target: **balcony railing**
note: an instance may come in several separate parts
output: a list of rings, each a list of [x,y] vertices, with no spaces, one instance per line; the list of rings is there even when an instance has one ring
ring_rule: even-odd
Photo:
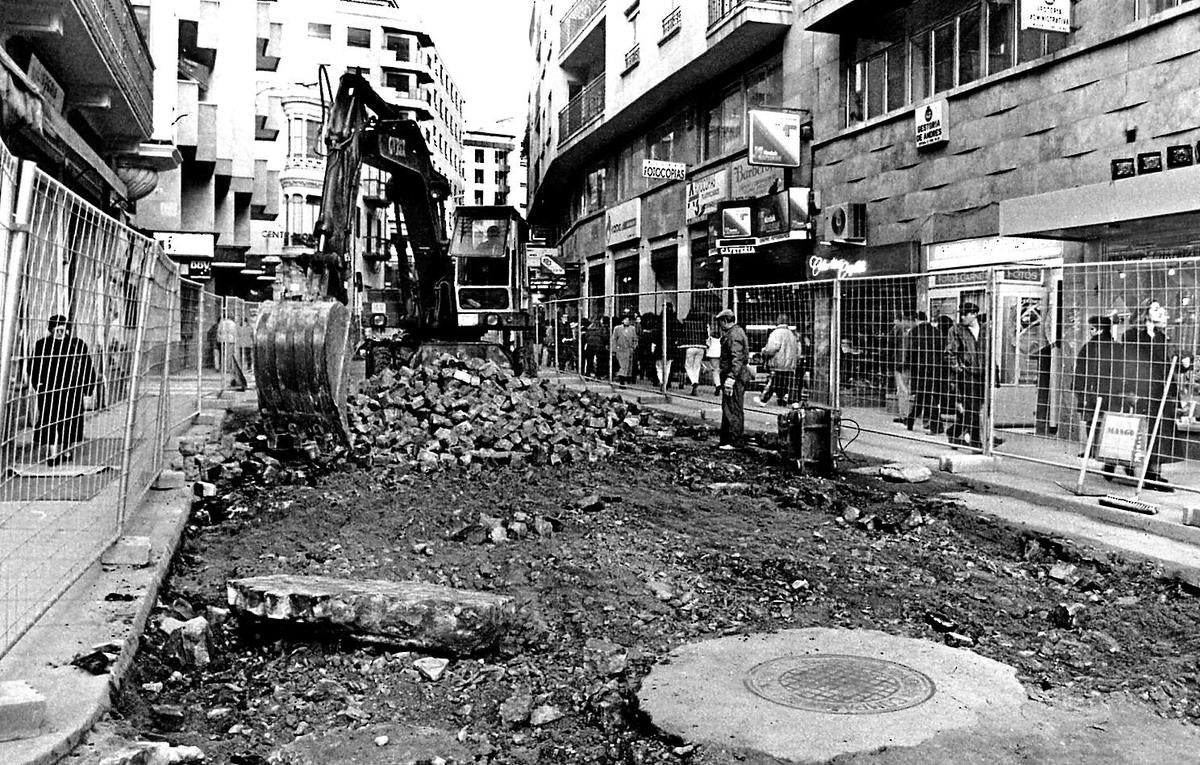
[[[637,66],[640,62],[640,44],[636,44],[626,52],[624,61],[625,61],[623,72],[627,72]]]
[[[147,43],[137,23],[129,0],[76,0],[75,4],[88,29],[95,38],[101,54],[109,62],[121,89],[129,101],[137,118],[142,122],[147,134],[151,131],[152,111],[151,103],[153,82],[153,68]]]
[[[681,29],[682,15],[682,11],[681,7],[676,7],[666,15],[662,21],[662,35],[661,40],[665,41],[675,34]]]
[[[561,145],[588,126],[602,118],[605,110],[605,73],[601,74],[590,82],[559,112],[559,144]]]
[[[792,0],[709,0],[709,28],[715,26],[740,9],[744,5],[753,4],[767,6],[778,6],[789,11],[792,7]]]
[[[360,237],[360,254],[366,260],[374,262],[389,260],[390,255],[390,238],[383,236],[372,236],[368,235]]]
[[[605,0],[578,0],[566,13],[560,23],[560,52],[565,51],[568,47],[582,32],[596,15],[605,8]]]

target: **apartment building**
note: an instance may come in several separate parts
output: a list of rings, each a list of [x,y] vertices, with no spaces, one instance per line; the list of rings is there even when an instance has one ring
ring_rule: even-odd
[[[464,193],[461,203],[477,205],[512,205],[524,216],[527,211],[527,165],[515,135],[491,131],[467,130],[464,141]]]
[[[214,291],[253,299],[285,296],[301,282],[294,258],[313,249],[312,233],[320,206],[324,167],[323,124],[341,73],[357,70],[408,117],[420,121],[437,167],[462,194],[463,97],[417,17],[394,0],[328,0],[300,3],[230,0],[151,0],[147,6],[156,71],[157,123],[169,127],[185,155],[182,167],[156,193],[155,203],[139,219],[140,224],[155,231],[195,279],[210,279]],[[388,237],[401,226],[383,197],[384,178],[372,168],[363,168],[353,267],[364,287],[383,287],[398,255],[389,248]]]
[[[589,294],[830,278],[838,272],[874,275],[917,273],[1016,262],[1044,265],[1200,255],[1200,190],[1198,98],[1200,3],[1189,0],[1091,0],[1064,7],[1053,0],[918,0],[893,4],[884,13],[866,0],[808,0],[796,3],[761,0],[581,0],[566,6],[538,0],[531,15],[530,40],[538,62],[530,98],[530,221],[553,228],[562,258],[583,264],[583,289]],[[782,242],[764,235],[734,254],[717,250],[711,215],[718,205],[742,199],[755,211],[770,210],[784,182],[813,190],[809,238]],[[747,111],[758,107],[796,112],[805,120],[800,165],[790,176],[747,162]],[[1032,318],[1054,307],[1056,286],[1052,278],[1014,287],[1010,297]],[[685,178],[672,181],[640,177],[644,158],[686,163]],[[961,300],[965,288],[948,282],[939,309]],[[1185,293],[1198,285],[1171,284]],[[1164,280],[1179,276],[1164,267]]]
[[[73,3],[45,3],[28,0],[8,0],[0,5],[0,91],[4,107],[0,112],[0,130],[8,147],[18,156],[33,161],[91,203],[117,217],[125,217],[156,182],[158,172],[173,168],[181,159],[169,137],[153,131],[153,86],[154,66],[138,10],[126,0],[83,0]]]

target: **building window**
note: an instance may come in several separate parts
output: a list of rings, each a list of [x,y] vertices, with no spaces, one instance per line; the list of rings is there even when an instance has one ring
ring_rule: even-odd
[[[414,60],[412,46],[412,41],[408,38],[403,36],[392,34],[388,34],[385,38],[385,45],[386,49],[395,53],[398,61],[410,62]]]
[[[494,205],[507,205],[507,194],[504,192],[496,192],[494,196]]]
[[[682,115],[676,115],[665,123],[651,130],[647,137],[647,154],[650,159],[666,161],[684,161],[683,153],[682,140],[684,133]]]
[[[496,171],[494,175],[494,180],[497,185],[502,185],[505,181],[505,171]]]
[[[706,109],[703,114],[703,151],[704,159],[714,158],[744,147],[744,128],[745,106],[744,92],[740,84],[723,93],[721,99]]]
[[[384,69],[382,83],[385,87],[389,87],[405,93],[409,93],[409,84],[410,80],[408,74],[392,70]]]
[[[369,48],[371,44],[371,33],[369,29],[347,27],[347,46],[352,47]]]
[[[1177,7],[1183,0],[1137,0],[1136,17],[1140,19]]]
[[[481,169],[476,169],[474,172],[474,182],[477,184],[484,184],[484,171]]]
[[[481,190],[476,190],[474,193],[474,205],[484,205],[484,192]]]
[[[331,24],[308,23],[308,37],[318,39],[331,39]]]
[[[318,158],[323,156],[323,151],[320,121],[311,119],[299,118],[289,120],[288,147],[289,156],[303,158]]]
[[[474,153],[475,161],[477,164],[481,164],[485,162],[485,153],[483,149],[476,149]]]
[[[778,106],[782,104],[783,75],[781,63],[775,62],[751,73],[747,78],[747,109],[753,109],[764,107]]]

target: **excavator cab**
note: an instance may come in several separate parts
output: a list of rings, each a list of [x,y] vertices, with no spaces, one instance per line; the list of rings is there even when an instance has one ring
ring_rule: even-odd
[[[458,206],[454,212],[454,228],[450,242],[449,253],[453,261],[455,298],[459,328],[477,328],[480,334],[491,332],[502,335],[526,331],[529,327],[528,294],[528,270],[525,264],[526,223],[514,207],[508,206]]]

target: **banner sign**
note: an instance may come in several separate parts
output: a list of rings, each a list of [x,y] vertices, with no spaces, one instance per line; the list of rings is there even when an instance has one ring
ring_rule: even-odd
[[[728,198],[729,194],[729,172],[726,168],[705,176],[694,178],[686,185],[686,203],[687,217],[689,221],[702,217],[715,211],[717,203]]]
[[[940,99],[917,107],[914,111],[915,124],[916,146],[919,149],[940,145],[949,142],[949,126],[947,120],[948,109],[946,100]]]
[[[1021,12],[1021,21],[1020,26],[1021,30],[1029,29],[1063,33],[1069,33],[1071,29],[1070,18],[1071,0],[1020,0]]]
[[[749,122],[749,145],[748,160],[750,165],[777,167],[799,167],[801,155],[801,115],[797,112],[757,110],[750,110],[748,114]]]
[[[642,177],[646,178],[664,180],[685,180],[687,171],[686,163],[664,161],[649,159],[644,159],[642,167]]]

